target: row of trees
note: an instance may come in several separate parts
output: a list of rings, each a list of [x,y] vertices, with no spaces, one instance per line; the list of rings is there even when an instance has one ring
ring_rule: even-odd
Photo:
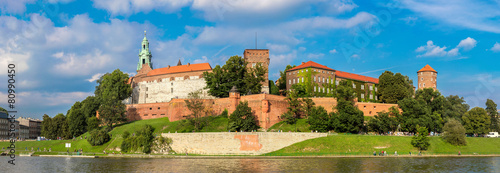
[[[97,85],[94,94],[96,96],[88,96],[85,100],[76,102],[67,112],[66,115],[61,113],[52,118],[47,115],[43,116],[41,135],[49,139],[56,139],[60,137],[64,139],[69,139],[83,134],[88,131],[97,130],[99,129],[99,125],[104,124],[111,128],[114,124],[125,121],[126,106],[122,102],[122,100],[127,99],[131,94],[132,90],[129,84],[125,83],[128,79],[128,74],[124,73],[118,69],[110,73],[104,75],[97,81]],[[99,112],[99,118],[95,117],[97,112]],[[99,137],[103,135],[95,135]],[[110,130],[106,130],[106,133]]]

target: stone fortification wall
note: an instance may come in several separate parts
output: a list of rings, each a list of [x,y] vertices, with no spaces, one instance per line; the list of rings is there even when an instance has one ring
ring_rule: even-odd
[[[178,153],[200,154],[213,155],[257,155],[275,151],[298,142],[314,138],[322,137],[326,137],[327,133],[295,133],[285,132],[281,133],[277,132],[245,132],[241,133],[235,132],[221,132],[219,133],[163,133],[162,136],[172,138],[173,142],[172,149]]]

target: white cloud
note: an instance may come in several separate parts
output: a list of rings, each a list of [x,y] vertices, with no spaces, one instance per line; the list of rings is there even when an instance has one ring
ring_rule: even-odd
[[[415,51],[424,54],[417,55],[417,57],[443,57],[447,56],[450,57],[454,57],[460,55],[460,49],[467,50],[465,51],[470,50],[476,46],[477,42],[475,39],[468,37],[467,39],[461,40],[459,44],[454,48],[448,51],[445,49],[447,49],[446,45],[441,47],[436,45],[435,46],[432,40],[427,41],[427,45],[418,47]],[[467,57],[461,57],[458,59],[464,59]]]
[[[199,63],[204,63],[208,62],[208,58],[205,56],[203,56],[199,59],[195,59],[193,62],[194,64]]]
[[[153,10],[169,13],[175,12],[179,10],[184,7],[188,6],[193,0],[93,0],[94,4],[94,7],[102,9],[106,9],[108,11],[112,14],[117,15],[128,15],[143,12],[147,13]]]
[[[496,42],[492,48],[490,50],[494,52],[500,52],[500,43]]]
[[[360,56],[357,54],[353,54],[351,57],[351,58],[360,59]]]
[[[78,76],[79,75],[84,76],[82,75],[87,75],[93,72],[93,71],[102,69],[112,62],[112,55],[107,54],[103,54],[101,50],[95,49],[95,50],[83,55],[79,55],[72,53],[68,54],[62,53],[57,53],[52,56],[58,59],[63,62],[55,65],[54,71],[62,75],[68,75],[72,76],[74,75]]]
[[[3,0],[1,1],[0,2],[0,10],[2,14],[5,13],[20,14],[26,11],[26,4],[30,4],[35,2],[35,0]]]
[[[294,50],[293,51],[287,54],[275,54],[271,52],[270,53],[270,65],[269,63],[270,68],[273,68],[284,69],[286,65],[291,64],[291,62],[293,62],[294,58],[295,60],[297,56],[297,52],[298,51]]]
[[[32,105],[47,106],[71,105],[77,101],[81,101],[94,93],[90,92],[40,92],[34,91],[32,92],[21,92],[17,93],[16,98],[16,103],[19,107],[24,106],[24,107]],[[7,95],[6,93],[0,92],[0,102],[6,103]]]
[[[457,47],[458,48],[463,48],[465,50],[470,50],[476,46],[477,42],[475,39],[468,37],[465,39],[460,41],[460,42]]]
[[[500,22],[497,21],[500,16],[500,3],[496,2],[488,1],[464,0],[457,0],[453,1],[447,0],[408,0],[400,1],[398,0],[398,4],[400,3],[402,8],[408,9],[418,14],[427,19],[454,26],[458,26],[471,29],[496,33],[500,33]]]
[[[336,54],[337,52],[337,50],[335,49],[333,49],[328,52],[331,54]]]
[[[359,7],[351,0],[330,0],[325,2],[327,3],[319,7],[323,7],[328,14],[337,14],[352,11],[353,9]]]
[[[13,64],[15,65],[15,69],[17,73],[21,73],[24,72],[29,69],[29,67],[28,63],[31,58],[31,53],[29,52],[25,52],[23,53],[19,52],[17,53],[5,51],[4,49],[0,49],[0,65],[2,69],[6,68],[9,64]],[[0,75],[4,75],[7,74],[7,70],[0,70]]]
[[[313,54],[315,53],[310,53],[306,56],[310,59],[316,59],[324,57],[324,54],[323,53],[319,53]]]
[[[87,79],[88,82],[93,82],[99,79],[103,74],[101,73],[96,73],[98,74],[94,74],[90,79]]]
[[[287,45],[281,44],[277,44],[267,43],[266,46],[269,50],[275,53],[281,53],[290,51],[290,47]]]

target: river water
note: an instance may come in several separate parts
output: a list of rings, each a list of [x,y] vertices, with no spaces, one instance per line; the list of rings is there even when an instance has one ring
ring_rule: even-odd
[[[11,165],[7,163],[8,157],[0,157],[0,172],[21,172],[25,173],[34,172],[197,172],[288,172],[394,172],[500,172],[500,157],[414,157],[410,158],[406,157],[396,158],[391,157],[381,158],[287,158],[283,159],[265,158],[195,158],[154,158],[150,159],[138,158],[60,158],[34,157],[18,157],[16,159],[16,165]]]

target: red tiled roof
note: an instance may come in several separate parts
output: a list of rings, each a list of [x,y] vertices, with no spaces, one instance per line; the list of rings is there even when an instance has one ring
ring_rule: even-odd
[[[338,69],[335,73],[336,76],[343,78],[355,80],[366,82],[374,83],[377,84],[379,83],[379,79],[366,76],[355,74],[346,72],[338,71]]]
[[[175,66],[167,67],[155,69],[147,73],[147,76],[161,75],[162,74],[177,73],[186,72],[197,71],[212,70],[212,69],[209,63],[200,63],[198,64],[194,64]]]
[[[432,68],[432,67],[427,64],[426,66],[425,66],[420,70],[417,72],[426,72],[424,71],[436,72],[437,74],[437,71]]]
[[[334,71],[336,71],[328,67],[317,63],[312,61],[307,61],[309,62],[303,63],[300,65],[288,70],[288,71],[292,71],[295,70],[309,67],[313,67],[325,69]]]

